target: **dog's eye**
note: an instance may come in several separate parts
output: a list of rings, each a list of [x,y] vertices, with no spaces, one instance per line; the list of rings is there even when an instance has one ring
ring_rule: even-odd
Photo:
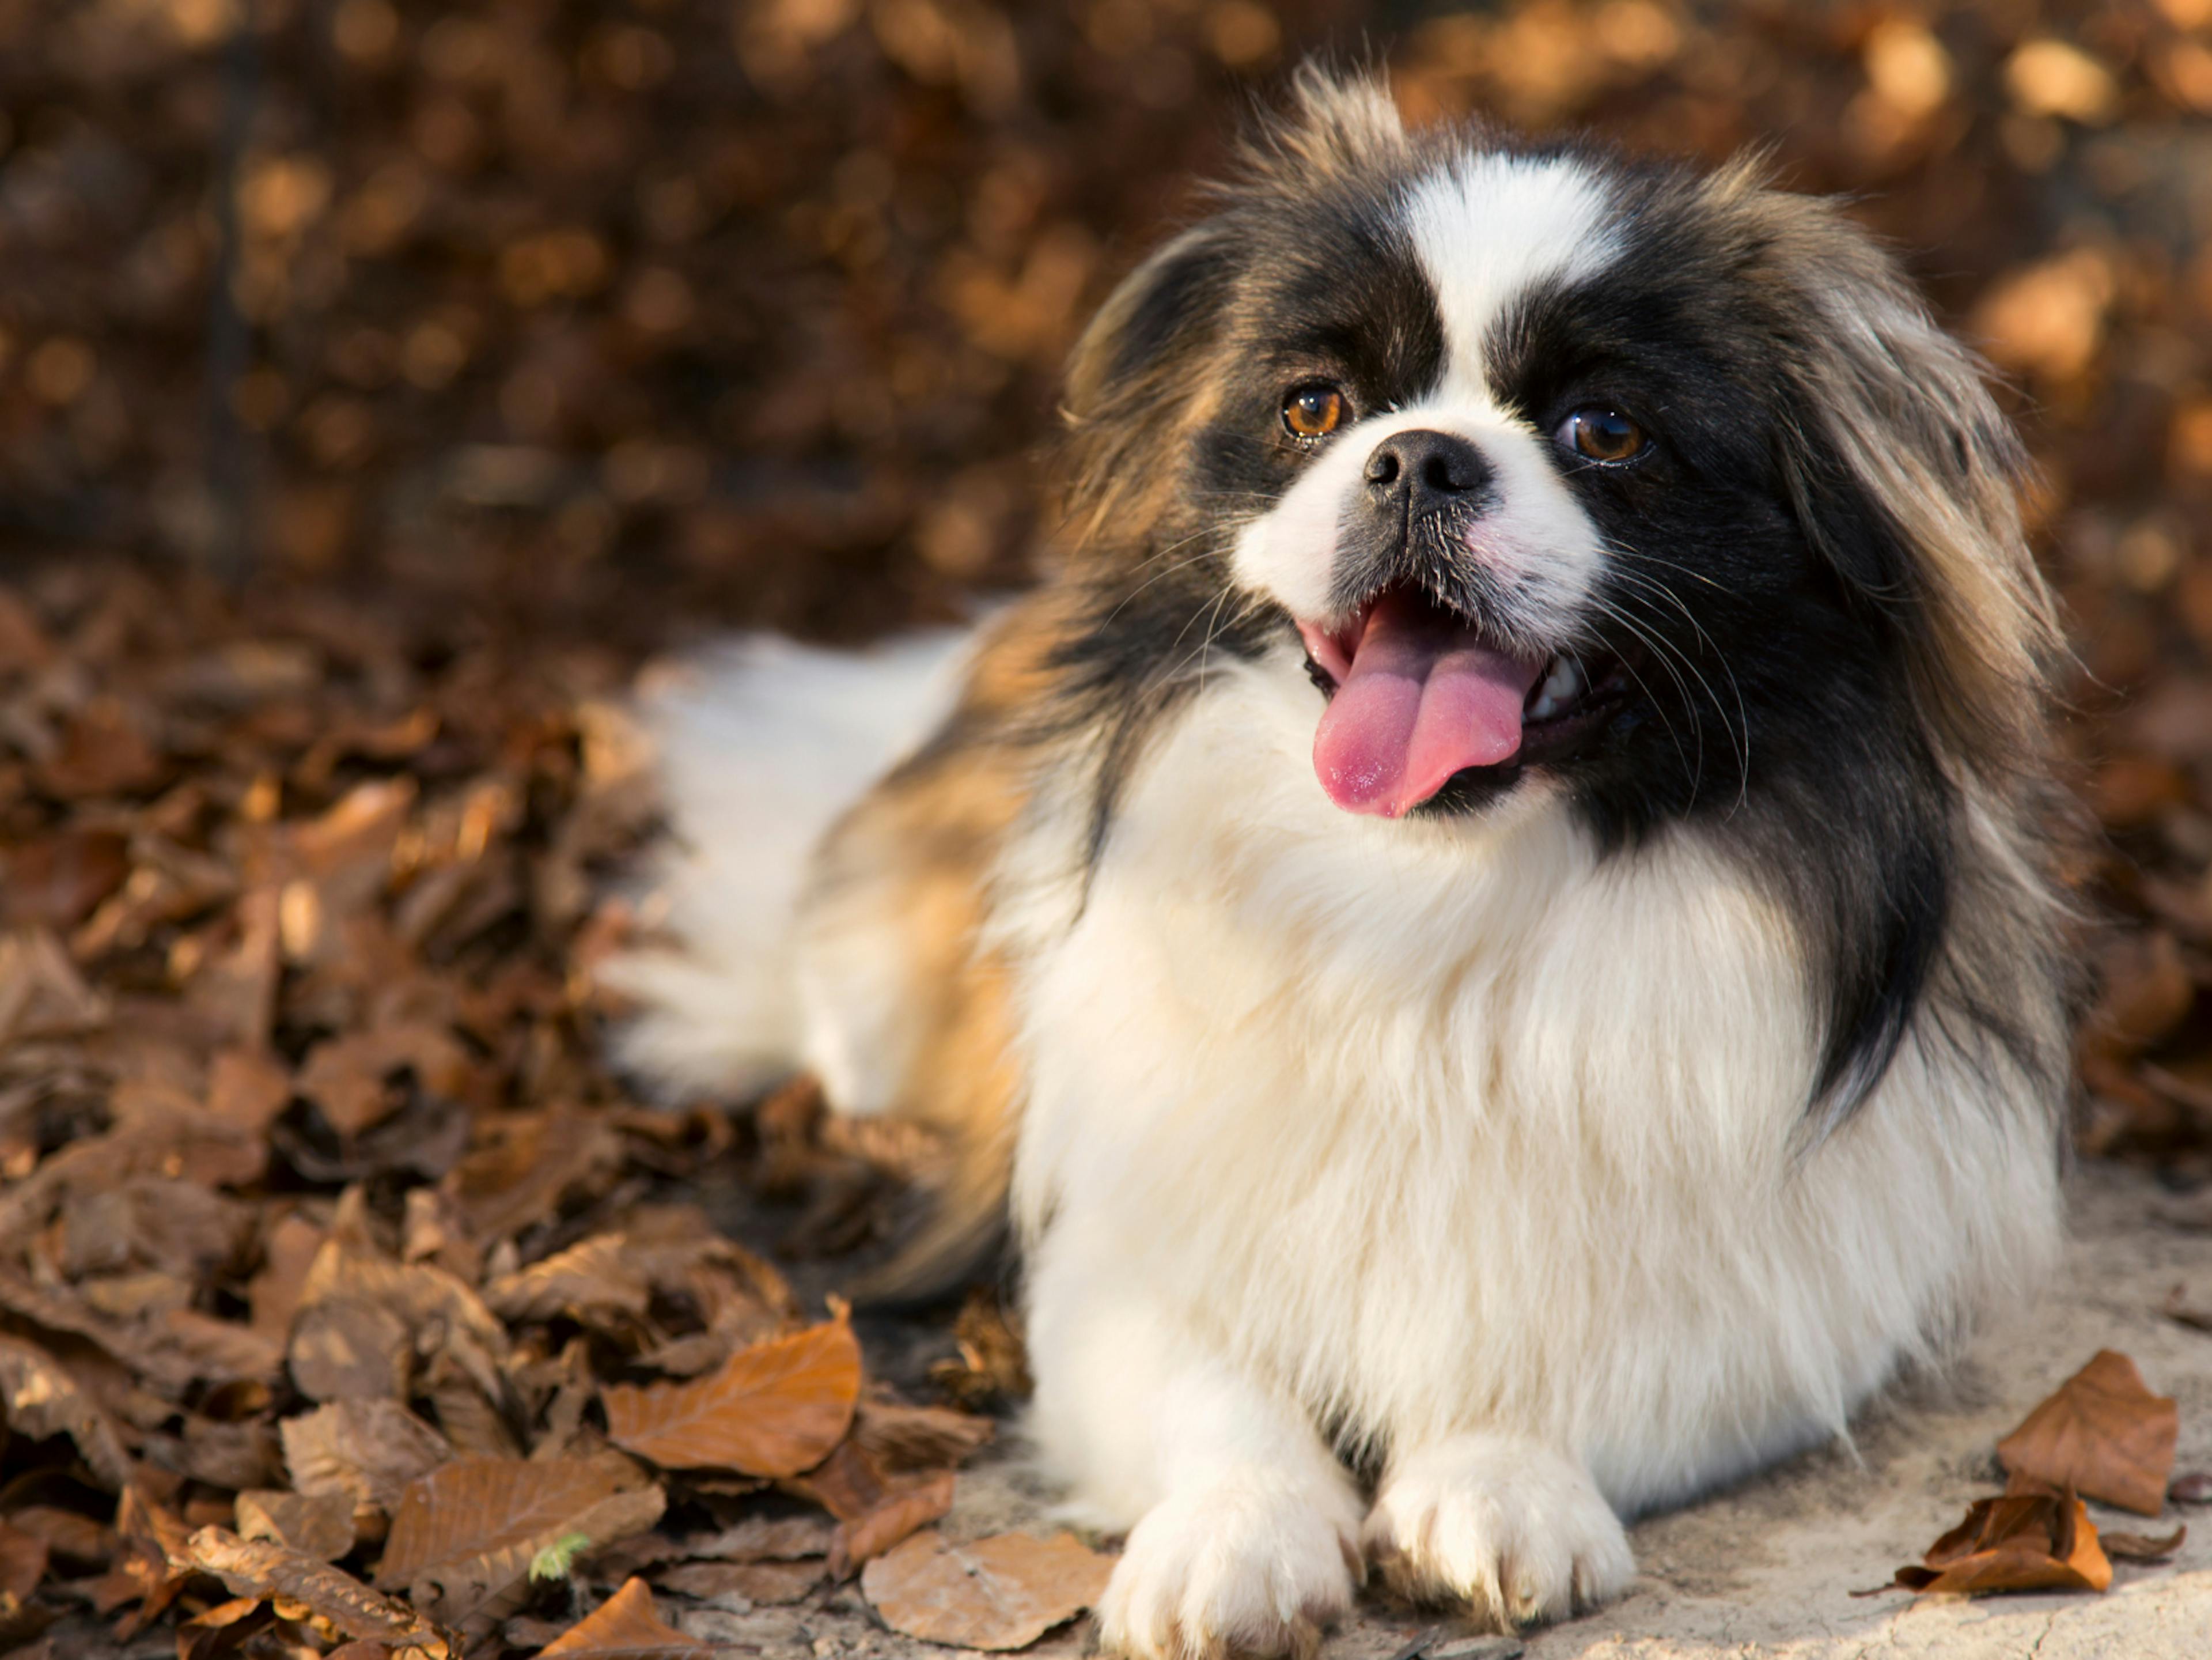
[[[1614,407],[1600,405],[1577,410],[1565,419],[1558,434],[1558,441],[1583,457],[1598,462],[1616,463],[1632,459],[1649,448],[1650,439],[1639,424]]]
[[[1295,438],[1311,441],[1326,435],[1340,425],[1346,411],[1346,402],[1341,392],[1331,385],[1314,384],[1294,388],[1286,397],[1282,406],[1283,426]]]

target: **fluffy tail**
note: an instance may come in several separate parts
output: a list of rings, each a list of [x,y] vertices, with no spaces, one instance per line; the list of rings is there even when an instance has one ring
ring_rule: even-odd
[[[672,836],[648,873],[645,915],[674,939],[676,947],[630,952],[600,970],[602,982],[639,1002],[641,1012],[617,1038],[617,1059],[637,1075],[671,1092],[750,1093],[775,1082],[801,1064],[802,1022],[792,961],[794,915],[815,847],[836,819],[944,719],[952,707],[969,629],[915,634],[865,653],[826,652],[767,635],[746,635],[678,675],[645,701]]]

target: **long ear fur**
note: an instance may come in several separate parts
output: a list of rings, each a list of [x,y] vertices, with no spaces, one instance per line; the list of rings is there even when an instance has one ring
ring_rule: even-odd
[[[1950,762],[1994,784],[2041,768],[2045,705],[2063,644],[2053,598],[2027,549],[2018,505],[2027,458],[1989,392],[1984,365],[1937,325],[1887,255],[1831,202],[1769,190],[1753,162],[1718,173],[1705,185],[1717,204],[1732,210],[1767,255],[1765,271],[1790,288],[1804,348],[1788,368],[1826,444],[1799,443],[1787,462],[1806,529],[1860,598],[1899,617],[1916,700]],[[1814,456],[1820,449],[1842,459],[1843,477],[1827,477]]]
[[[1243,138],[1231,177],[1209,192],[1218,210],[1151,255],[1119,284],[1084,331],[1070,359],[1063,414],[1068,426],[1075,545],[1080,549],[1108,526],[1124,537],[1152,524],[1172,488],[1172,471],[1158,462],[1210,412],[1210,357],[1227,324],[1225,311],[1238,271],[1235,222],[1243,207],[1293,188],[1310,194],[1317,181],[1370,179],[1409,155],[1409,142],[1382,80],[1370,73],[1335,71],[1310,60],[1294,72],[1284,109],[1259,113]]]

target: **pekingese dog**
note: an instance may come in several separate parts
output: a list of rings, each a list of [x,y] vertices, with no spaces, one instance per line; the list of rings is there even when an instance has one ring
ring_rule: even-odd
[[[660,710],[666,794],[681,842],[662,873],[677,951],[631,958],[614,977],[643,1003],[628,1057],[665,1081],[731,1092],[809,1067],[844,1111],[905,1115],[955,1139],[936,1219],[901,1265],[908,1284],[956,1267],[1012,1217],[1036,1389],[1027,1431],[1078,1519],[1128,1536],[1100,1613],[1106,1643],[1136,1657],[1305,1652],[1372,1568],[1401,1593],[1522,1623],[1603,1602],[1633,1577],[1623,1523],[1841,1432],[1855,1406],[2047,1260],[2057,1241],[2070,991],[2046,736],[2057,629],[2016,509],[2022,454],[1978,374],[1870,239],[1831,204],[1775,190],[1748,164],[1710,173],[1452,127],[1407,131],[1375,82],[1308,70],[1198,221],[1139,265],[1091,323],[1068,371],[1067,520],[1051,578],[975,629],[848,657],[755,640]]]

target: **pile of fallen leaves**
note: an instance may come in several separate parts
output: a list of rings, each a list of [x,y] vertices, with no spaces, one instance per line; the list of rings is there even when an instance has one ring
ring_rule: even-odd
[[[1035,456],[1051,429],[1059,366],[1080,321],[1146,245],[1204,204],[1192,181],[1222,163],[1240,104],[1310,50],[1379,58],[1413,118],[1474,113],[1540,135],[1572,129],[1709,161],[1762,145],[1789,185],[1843,193],[2002,373],[2041,469],[2030,516],[2082,657],[2066,744],[2106,839],[2079,875],[2128,934],[2098,952],[2116,987],[2091,1032],[2087,1148],[2157,1161],[2185,1183],[2212,1170],[2212,250],[2201,181],[2212,167],[2212,0],[1964,0],[1831,6],[1664,0],[31,0],[0,9],[0,557],[69,557],[86,547],[379,597],[398,588],[462,617],[523,622],[542,642],[590,640],[635,657],[735,622],[852,640],[933,617],[979,587],[1019,581],[1054,519]]]
[[[445,658],[398,623],[313,604],[246,612],[210,591],[167,592],[118,569],[55,569],[0,596],[0,798],[46,827],[9,842],[0,907],[0,1647],[12,1645],[95,1619],[118,1645],[158,1617],[179,1621],[186,1654],[491,1655],[510,1648],[580,1655],[635,1645],[653,1596],[788,1602],[885,1558],[868,1591],[890,1618],[1006,1645],[1069,1617],[1095,1594],[1098,1560],[1072,1542],[898,1546],[950,1510],[955,1466],[991,1436],[990,1420],[870,1384],[849,1320],[810,1318],[782,1270],[734,1238],[791,1192],[786,1243],[828,1230],[848,1248],[871,1226],[867,1168],[819,1140],[820,1110],[801,1090],[741,1130],[724,1113],[643,1108],[602,1072],[581,967],[622,921],[606,866],[634,839],[643,804],[621,714],[588,695],[606,672],[587,654],[509,661],[490,643]],[[1017,1386],[1015,1349],[980,1311],[939,1372],[963,1399]],[[999,1578],[960,1572],[965,1601],[928,1593],[954,1550],[1014,1552]],[[566,1638],[568,1618],[617,1585],[624,1590]]]
[[[2002,1495],[1974,1501],[1964,1520],[1930,1545],[1921,1562],[1898,1568],[1892,1586],[1924,1594],[1981,1595],[2028,1591],[2106,1591],[2113,1581],[2112,1560],[2163,1562],[2185,1542],[2184,1523],[2160,1535],[2096,1527],[2084,1501],[2094,1500],[2147,1517],[2159,1517],[2170,1498],[2186,1504],[2212,1500],[2212,1478],[2203,1472],[2172,1475],[2179,1429],[2177,1403],[2150,1392],[2130,1358],[2104,1349],[2036,1408],[1996,1449],[2008,1479]]]

